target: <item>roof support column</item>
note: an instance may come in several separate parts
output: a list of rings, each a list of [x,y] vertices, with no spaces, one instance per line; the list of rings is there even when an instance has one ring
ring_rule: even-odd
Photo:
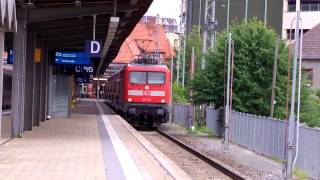
[[[2,107],[3,101],[2,103],[3,95],[3,58],[0,58],[0,141],[2,136],[1,128],[2,130]],[[0,27],[0,57],[3,57],[4,48],[5,34],[4,29]]]
[[[25,99],[24,106],[25,111],[24,114],[25,118],[24,125],[24,130],[32,130],[32,126],[37,124],[35,123],[37,122],[33,122],[33,90],[34,68],[35,65],[34,60],[34,54],[36,42],[35,41],[36,35],[35,37],[35,32],[27,32],[27,38],[26,55],[27,59],[26,60],[26,70],[24,75],[25,77]]]
[[[40,88],[41,64],[41,60],[40,62],[36,62],[35,57],[34,55],[32,59],[31,59],[34,65],[33,82],[33,100],[32,113],[32,117],[33,125],[35,126],[39,126],[40,124]],[[41,47],[41,42],[35,41],[37,42],[35,47],[39,48]],[[35,48],[33,50],[35,55]]]
[[[46,118],[48,121],[51,117],[52,113],[52,105],[53,83],[53,69],[52,69],[53,67],[49,65],[49,63],[48,62],[46,68],[47,70],[47,75],[46,79],[47,83],[46,88],[47,86],[46,93],[47,93],[46,100],[47,101],[46,104]],[[48,58],[48,60],[49,62],[50,58]]]
[[[12,127],[13,137],[21,137],[22,135],[24,124],[24,91],[25,87],[24,82],[25,82],[25,78],[24,71],[25,73],[26,55],[26,31],[25,29],[23,20],[21,21],[17,21],[17,32],[14,36],[14,63],[12,95],[12,114],[13,122]]]
[[[41,64],[40,87],[40,121],[45,121],[46,117],[46,107],[47,83],[47,73],[48,53],[47,45],[45,41],[42,41],[41,44],[42,55],[41,58]]]

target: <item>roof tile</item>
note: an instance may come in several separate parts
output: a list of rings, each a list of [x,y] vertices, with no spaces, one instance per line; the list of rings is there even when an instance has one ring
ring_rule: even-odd
[[[320,59],[320,23],[317,25],[312,29],[307,32],[303,37],[302,51],[302,55],[303,59]]]
[[[159,39],[159,47],[158,52],[165,55],[165,59],[169,59],[174,56],[174,51],[166,37],[166,34],[164,29],[162,26],[158,27],[159,25],[148,23],[147,24],[143,23],[138,23],[132,32],[126,40],[122,45],[117,56],[114,60],[113,62],[116,63],[130,63],[133,59],[134,57],[140,53],[139,48],[141,48],[147,51],[148,52],[157,52],[157,43],[156,43]]]

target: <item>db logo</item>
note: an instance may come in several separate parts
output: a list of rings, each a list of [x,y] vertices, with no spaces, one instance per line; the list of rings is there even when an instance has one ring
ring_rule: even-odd
[[[151,92],[149,91],[144,91],[144,95],[146,96],[150,96]]]

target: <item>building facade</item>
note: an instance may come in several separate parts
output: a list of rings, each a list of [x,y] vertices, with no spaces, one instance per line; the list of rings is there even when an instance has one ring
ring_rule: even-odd
[[[308,81],[309,79],[310,86],[314,89],[320,89],[320,23],[314,27],[304,34],[303,39],[302,53],[303,65],[303,70],[306,72],[307,76]]]
[[[201,25],[203,31],[205,27],[204,16],[205,9],[205,4],[207,0],[187,0],[187,8],[186,12],[187,22],[186,29],[187,27],[187,33],[191,32],[192,26],[197,25]],[[267,25],[273,27],[280,36],[282,32],[283,8],[283,0],[267,0]],[[215,7],[214,11],[216,24],[216,31],[221,31],[226,29],[227,25],[227,9],[228,5],[227,0],[215,0]],[[231,0],[230,3],[230,22],[240,22],[245,19],[246,9],[246,0]],[[255,17],[260,20],[264,22],[265,8],[265,0],[248,0],[247,18],[251,18]]]
[[[318,24],[320,23],[320,0],[301,0],[301,10],[302,28],[305,34],[307,32]],[[293,22],[296,16],[295,9],[296,11],[296,1],[294,0],[284,0],[283,3],[283,20],[282,37],[285,39],[294,39],[293,35],[294,37],[295,22]],[[291,38],[290,35],[290,29],[291,31]]]
[[[179,39],[178,24],[176,19],[170,18],[160,18],[153,16],[143,16],[143,17],[140,22],[144,24],[160,24],[163,28],[165,31],[166,37],[170,43],[170,44],[174,49],[178,49],[180,44],[179,43]]]

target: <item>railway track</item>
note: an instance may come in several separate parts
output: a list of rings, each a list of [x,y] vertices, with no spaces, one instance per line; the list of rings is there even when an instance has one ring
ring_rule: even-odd
[[[231,179],[241,180],[248,179],[248,178],[241,175],[234,170],[230,168],[220,164],[220,163],[215,161],[212,159],[201,153],[189,146],[173,137],[160,130],[157,129],[155,132],[156,132],[163,137],[171,142],[172,142],[181,148],[195,156],[205,162],[209,165],[215,169],[216,169]]]

